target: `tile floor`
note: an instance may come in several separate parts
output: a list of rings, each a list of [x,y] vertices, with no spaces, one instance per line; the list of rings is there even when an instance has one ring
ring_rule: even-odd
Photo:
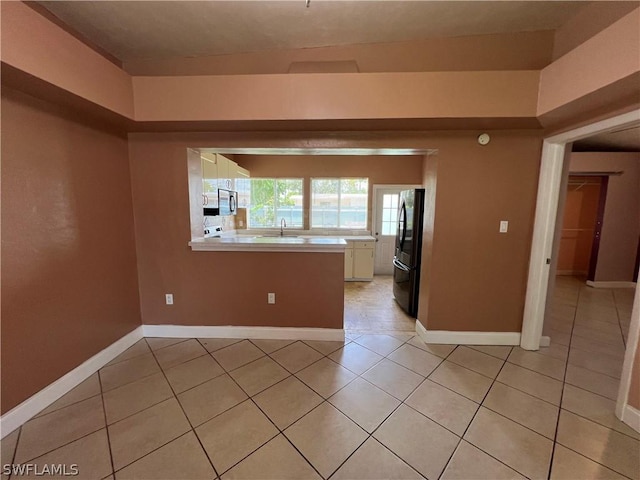
[[[393,277],[389,275],[375,275],[372,282],[345,282],[344,299],[344,315],[345,329],[361,333],[368,333],[372,332],[381,333],[400,331],[411,333],[415,332],[415,319],[406,314],[395,301],[393,295]]]
[[[613,411],[632,299],[631,290],[591,290],[571,280],[559,280],[551,324],[554,343],[537,353],[510,347],[484,346],[427,345],[411,334],[365,335],[348,332],[346,342],[145,338],[2,441],[2,463],[78,464],[81,479],[300,479],[311,478],[352,479],[541,479],[640,478],[640,436],[615,418]]]

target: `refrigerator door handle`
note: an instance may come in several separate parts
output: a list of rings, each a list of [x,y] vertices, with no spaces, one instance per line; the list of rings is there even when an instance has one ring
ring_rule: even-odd
[[[399,218],[400,216],[400,221],[402,225],[402,232],[401,237],[399,240],[400,249],[403,249],[406,238],[406,233],[407,227],[406,228],[407,219],[406,205],[405,205],[404,201],[401,206],[400,213]]]
[[[411,270],[411,269],[404,265],[395,258],[393,260],[393,265],[399,269],[404,271],[406,272],[410,272]]]

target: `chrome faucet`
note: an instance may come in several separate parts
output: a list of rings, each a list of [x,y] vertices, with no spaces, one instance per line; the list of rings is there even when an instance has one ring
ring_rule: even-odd
[[[285,218],[281,218],[280,224],[281,228],[281,230],[280,235],[283,236],[284,234],[284,227],[287,227]]]

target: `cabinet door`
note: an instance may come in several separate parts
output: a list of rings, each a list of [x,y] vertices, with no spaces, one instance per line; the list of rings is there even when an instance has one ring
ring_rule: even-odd
[[[353,278],[354,253],[354,248],[346,248],[345,251],[344,275],[344,279],[349,279]]]
[[[201,155],[202,169],[203,191],[203,205],[210,207],[217,207],[218,197],[218,178],[217,163],[214,155],[209,156]]]
[[[222,155],[216,154],[217,161],[218,167],[218,188],[231,190],[233,187],[231,180],[232,176],[230,172],[231,168],[235,177],[235,167],[231,166],[232,161]]]
[[[374,252],[373,248],[361,249],[354,249],[353,276],[360,279],[369,279],[373,278],[374,258]]]

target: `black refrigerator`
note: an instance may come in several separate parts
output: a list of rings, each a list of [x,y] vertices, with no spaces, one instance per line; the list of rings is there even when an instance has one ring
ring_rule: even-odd
[[[413,317],[417,316],[419,290],[424,208],[425,190],[420,189],[402,191],[400,195],[394,259],[393,288],[394,297],[403,310]]]

